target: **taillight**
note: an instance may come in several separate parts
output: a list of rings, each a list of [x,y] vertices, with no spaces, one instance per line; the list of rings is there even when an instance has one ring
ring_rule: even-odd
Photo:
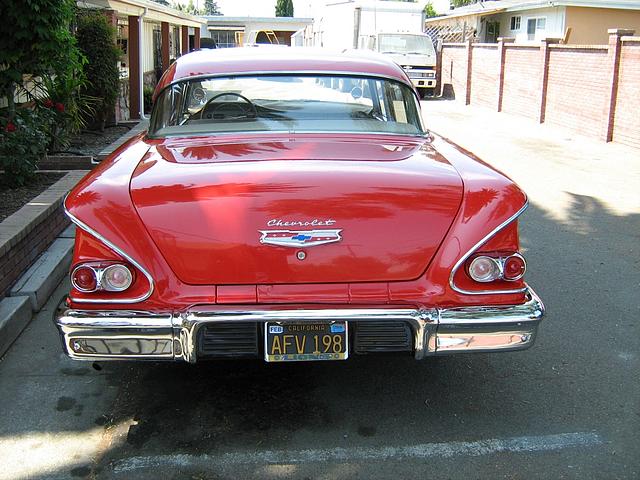
[[[485,283],[494,281],[500,278],[501,274],[501,267],[498,259],[487,256],[478,256],[473,259],[469,265],[468,270],[469,274],[474,281]]]
[[[132,272],[124,265],[116,264],[107,267],[102,271],[101,284],[106,291],[117,291],[117,292],[126,290],[131,284],[133,280]]]
[[[480,255],[472,258],[467,267],[467,271],[470,277],[476,282],[485,283],[491,282],[499,280],[514,281],[521,279],[526,271],[526,263],[523,257],[517,253],[506,256],[498,256]]]
[[[71,281],[74,288],[84,293],[89,293],[99,291],[121,292],[129,288],[132,284],[134,279],[132,271],[126,265],[118,264],[102,265],[98,263],[82,264],[74,269],[71,275]]]
[[[98,279],[96,271],[91,266],[79,266],[73,270],[71,277],[71,282],[76,289],[82,292],[93,292],[97,290],[98,286]]]
[[[521,255],[516,253],[504,259],[503,264],[503,275],[505,280],[512,281],[518,280],[523,277],[526,270],[526,263],[524,259]]]

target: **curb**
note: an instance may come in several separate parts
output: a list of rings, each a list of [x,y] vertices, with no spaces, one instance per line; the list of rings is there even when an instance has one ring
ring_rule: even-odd
[[[30,321],[32,314],[29,297],[24,297],[6,297],[0,303],[0,358],[7,351],[23,330]]]
[[[75,226],[70,224],[38,258],[35,262],[17,281],[8,296],[0,302],[0,358],[4,355],[32,319],[32,315],[40,310],[68,272],[71,263],[75,232]]]
[[[57,237],[48,248],[20,278],[14,285],[9,294],[12,297],[20,297],[24,296],[29,297],[32,309],[34,313],[39,312],[65,275],[68,271],[71,262],[74,239]]]

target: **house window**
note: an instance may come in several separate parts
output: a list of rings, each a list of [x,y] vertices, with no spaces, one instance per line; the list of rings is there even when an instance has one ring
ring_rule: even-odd
[[[237,46],[236,43],[236,32],[243,32],[243,30],[239,30],[233,29],[229,30],[225,29],[219,30],[211,30],[210,34],[212,39],[216,42],[218,48],[228,48]]]
[[[538,18],[529,18],[527,21],[527,32],[528,40],[534,40],[537,34],[545,31],[546,27],[546,17],[540,17]]]
[[[515,31],[520,30],[521,20],[521,16],[512,16],[510,19],[510,29],[511,31]]]

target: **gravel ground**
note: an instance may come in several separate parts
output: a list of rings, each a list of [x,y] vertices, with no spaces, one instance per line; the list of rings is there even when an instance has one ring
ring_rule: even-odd
[[[12,189],[8,187],[4,174],[0,174],[0,221],[5,219],[62,177],[65,173],[39,172],[34,182],[24,187]],[[132,128],[126,125],[117,125],[105,128],[104,132],[83,131],[72,137],[67,152],[74,155],[80,154],[96,156],[106,147],[117,140]]]
[[[120,125],[106,127],[103,132],[84,131],[73,137],[67,151],[78,152],[87,155],[96,155],[101,152],[104,148],[120,138],[124,134],[128,132],[131,128],[130,126]]]
[[[7,185],[5,174],[0,174],[0,222],[18,210],[24,205],[44,191],[47,188],[61,178],[65,174],[60,172],[41,172],[36,175],[34,182],[26,186],[18,188],[10,189]]]

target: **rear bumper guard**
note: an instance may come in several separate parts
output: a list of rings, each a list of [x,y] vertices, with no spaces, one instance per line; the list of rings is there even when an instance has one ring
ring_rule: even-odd
[[[410,323],[414,337],[414,355],[417,360],[430,356],[456,353],[504,351],[525,349],[533,345],[539,324],[545,313],[544,305],[532,289],[528,288],[525,303],[513,306],[462,307],[446,309],[377,308],[340,308],[314,309],[284,308],[276,310],[229,310],[214,306],[204,306],[182,313],[153,314],[139,311],[95,311],[68,309],[58,309],[54,319],[62,340],[65,353],[73,359],[97,361],[116,360],[170,360],[194,363],[197,358],[197,340],[200,327],[215,322],[308,322],[341,321],[354,322],[396,321]]]

